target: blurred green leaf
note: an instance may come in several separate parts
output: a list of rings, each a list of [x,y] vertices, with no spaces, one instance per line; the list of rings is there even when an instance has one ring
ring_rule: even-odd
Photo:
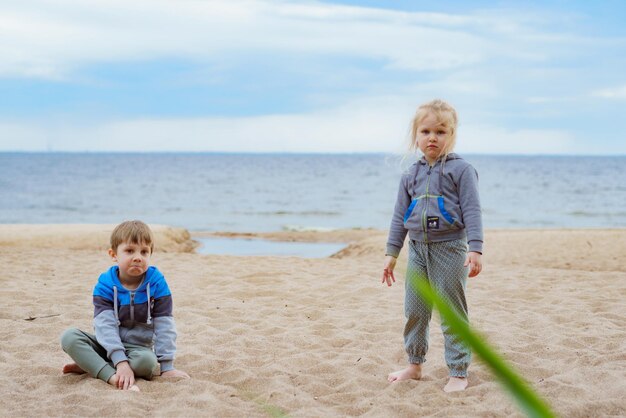
[[[513,396],[523,411],[530,417],[556,417],[548,405],[513,369],[483,338],[471,329],[466,321],[464,321],[456,309],[448,304],[434,291],[425,277],[416,275],[406,275],[416,293],[435,306],[441,316],[449,325],[454,333],[460,336],[463,340],[480,358],[491,370],[496,376],[500,382]]]

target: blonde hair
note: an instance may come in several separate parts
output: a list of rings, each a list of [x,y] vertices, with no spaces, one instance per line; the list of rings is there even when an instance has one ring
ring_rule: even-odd
[[[453,106],[446,102],[440,99],[435,99],[419,106],[411,122],[410,131],[410,138],[409,151],[414,152],[419,149],[417,143],[418,127],[423,120],[430,114],[434,115],[439,123],[440,123],[448,129],[449,135],[446,145],[442,152],[441,156],[445,159],[449,153],[453,151],[456,141],[456,136],[458,121],[457,113]]]
[[[152,254],[154,247],[153,241],[154,241],[152,232],[148,226],[148,225],[141,221],[137,220],[133,220],[131,221],[126,221],[116,226],[111,235],[110,240],[111,249],[117,251],[118,245],[125,243],[137,244],[142,245],[142,244],[149,245]]]

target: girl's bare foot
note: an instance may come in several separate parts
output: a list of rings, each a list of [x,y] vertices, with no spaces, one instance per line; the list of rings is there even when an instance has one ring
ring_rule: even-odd
[[[118,377],[115,373],[108,381],[107,383],[111,385],[117,389]],[[140,392],[140,391],[139,387],[135,384],[134,384],[128,388],[129,391]]]
[[[388,374],[388,381],[391,382],[414,379],[415,380],[419,380],[421,377],[421,364],[409,364],[408,368],[395,372]]]
[[[75,363],[71,363],[63,366],[62,371],[63,374],[73,373],[78,374],[82,374],[87,373]]]
[[[444,392],[450,393],[451,392],[462,391],[466,389],[468,385],[468,383],[467,378],[459,377],[450,377],[449,381],[448,382],[445,386],[444,388]]]

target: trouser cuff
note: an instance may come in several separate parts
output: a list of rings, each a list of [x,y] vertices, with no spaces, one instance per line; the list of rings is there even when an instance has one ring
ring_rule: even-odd
[[[459,377],[463,378],[467,377],[467,368],[459,367],[454,367],[448,366],[449,368],[449,373],[450,377]]]
[[[102,380],[107,383],[108,383],[111,377],[116,373],[116,369],[115,369],[111,366],[109,364],[105,364],[95,377],[96,377]]]
[[[425,362],[425,356],[415,356],[409,355],[408,359],[409,363],[414,364],[421,364]]]

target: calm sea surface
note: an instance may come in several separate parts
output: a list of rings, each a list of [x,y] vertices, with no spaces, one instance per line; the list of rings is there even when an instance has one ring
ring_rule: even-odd
[[[389,224],[402,168],[398,157],[375,154],[338,155],[170,154],[26,153],[0,153],[0,223],[118,223],[123,220],[139,218],[147,222],[180,226],[191,230],[263,232],[287,229],[372,227],[386,229]],[[626,227],[626,157],[548,157],[464,155],[478,169],[485,228]]]

